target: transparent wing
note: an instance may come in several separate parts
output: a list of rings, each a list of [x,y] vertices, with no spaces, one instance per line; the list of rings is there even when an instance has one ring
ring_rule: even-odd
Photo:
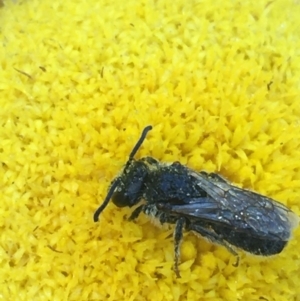
[[[292,229],[299,223],[299,217],[283,205],[271,199],[254,192],[236,187],[231,184],[216,174],[198,173],[189,169],[189,173],[196,185],[207,193],[207,197],[192,198],[189,203],[180,205],[172,205],[167,209],[171,214],[182,215],[192,219],[195,223],[197,219],[205,220],[209,223],[215,223],[220,225],[229,226],[233,231],[250,233],[256,237],[267,237],[274,236],[283,240],[287,240],[290,238]]]

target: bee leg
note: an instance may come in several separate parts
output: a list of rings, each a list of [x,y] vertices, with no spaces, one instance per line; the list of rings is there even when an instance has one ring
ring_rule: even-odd
[[[129,220],[131,221],[132,220],[136,219],[144,209],[145,205],[141,205],[139,206],[133,211],[128,219]]]
[[[217,233],[199,225],[196,225],[190,224],[188,230],[194,231],[194,232],[198,233],[204,237],[208,239],[212,242],[223,246],[232,254],[237,258],[236,262],[232,265],[236,267],[239,265],[239,261],[240,261],[238,253],[234,250],[230,244],[224,240],[222,236],[217,234]]]
[[[239,255],[236,255],[236,262],[232,264],[234,267],[238,267],[240,259]]]
[[[174,233],[174,247],[175,259],[174,268],[177,278],[181,278],[179,270],[180,256],[180,245],[182,241],[183,235],[183,229],[185,225],[185,218],[179,218],[176,222]]]
[[[157,217],[158,213],[157,208],[155,204],[145,204],[138,206],[132,213],[129,218],[129,220],[133,220],[137,218],[140,214],[142,212],[143,212],[147,215],[154,217]]]

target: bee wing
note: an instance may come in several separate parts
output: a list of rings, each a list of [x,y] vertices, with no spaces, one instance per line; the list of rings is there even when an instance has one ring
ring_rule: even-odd
[[[232,185],[224,179],[213,174],[198,173],[189,169],[189,173],[194,180],[196,185],[207,193],[208,196],[190,200],[188,204],[170,206],[170,212],[186,216],[193,219],[200,219],[208,222],[231,227],[235,231],[251,233],[257,237],[263,237],[276,236],[283,240],[287,240],[290,238],[292,229],[299,224],[299,217],[283,205],[271,199],[254,192],[247,190],[241,189]]]

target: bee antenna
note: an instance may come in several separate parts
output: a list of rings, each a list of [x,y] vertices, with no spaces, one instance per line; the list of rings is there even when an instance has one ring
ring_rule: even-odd
[[[93,219],[94,219],[94,222],[97,222],[99,220],[99,216],[108,204],[114,192],[120,181],[120,178],[117,178],[113,183],[110,188],[104,201],[99,208],[95,211]]]
[[[116,180],[114,180],[109,190],[105,199],[99,208],[95,211],[94,216],[94,222],[96,222],[99,220],[99,216],[106,207],[108,204],[116,188],[119,184],[120,180],[119,176]],[[145,127],[141,135],[141,136],[134,147],[129,156],[129,159],[126,165],[127,166],[129,166],[130,163],[129,163],[133,158],[145,139],[149,131],[152,130],[152,126],[150,125]]]
[[[133,158],[142,144],[146,137],[148,132],[153,129],[151,125],[148,126],[146,126],[143,131],[140,138],[139,139],[131,152],[129,156],[129,160],[133,159]]]

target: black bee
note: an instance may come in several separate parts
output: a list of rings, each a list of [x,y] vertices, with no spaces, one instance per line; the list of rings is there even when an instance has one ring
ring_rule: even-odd
[[[174,237],[175,263],[174,267],[177,277],[180,277],[178,266],[180,257],[180,245],[183,235],[183,229],[197,233],[213,242],[224,246],[237,257],[237,266],[239,259],[235,247],[242,249],[253,254],[267,256],[280,253],[290,239],[293,228],[297,226],[299,221],[299,217],[286,207],[278,202],[254,192],[236,187],[231,184],[219,175],[214,173],[197,172],[177,162],[170,164],[164,164],[151,157],[147,157],[137,160],[133,158],[153,126],[147,126],[143,131],[140,138],[134,147],[121,174],[113,180],[103,204],[97,209],[94,215],[94,221],[97,222],[100,214],[108,204],[111,198],[116,207],[130,207],[138,205],[133,211],[129,219],[134,220],[142,212],[158,219],[162,223],[175,224]]]

